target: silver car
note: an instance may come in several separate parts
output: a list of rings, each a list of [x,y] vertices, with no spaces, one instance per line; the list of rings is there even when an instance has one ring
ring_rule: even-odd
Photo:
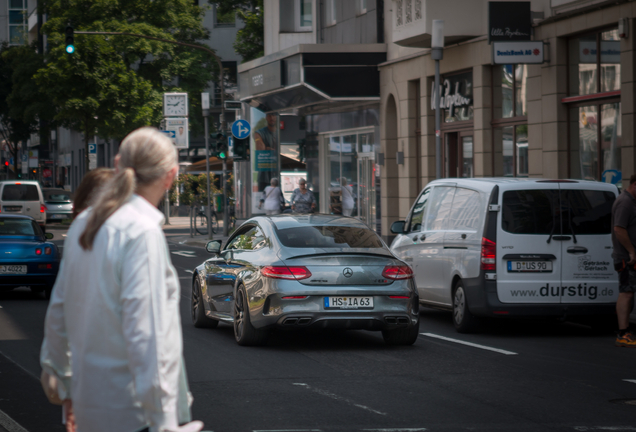
[[[54,221],[60,222],[67,219],[72,219],[73,209],[73,204],[70,192],[63,189],[51,188],[46,188],[42,190],[44,197],[44,201],[47,208],[47,222]]]
[[[217,327],[219,320],[233,324],[235,337],[239,345],[265,345],[270,329],[277,327],[290,329],[317,328],[363,329],[382,332],[385,342],[392,345],[412,345],[417,338],[419,329],[419,301],[410,267],[395,257],[377,234],[357,219],[333,215],[285,215],[255,217],[247,221],[236,230],[222,249],[220,241],[210,241],[206,249],[214,256],[196,268],[193,275],[191,311],[192,321],[195,327]]]

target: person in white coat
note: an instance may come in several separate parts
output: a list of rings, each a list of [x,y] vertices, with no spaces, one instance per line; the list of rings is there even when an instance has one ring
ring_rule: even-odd
[[[115,159],[116,174],[98,195],[93,206],[81,213],[70,226],[64,246],[64,255],[47,312],[40,360],[43,372],[56,380],[58,384],[51,390],[64,404],[67,431],[81,432],[200,431],[202,422],[191,422],[189,406],[191,402],[182,355],[182,333],[179,309],[180,289],[177,273],[172,265],[162,227],[164,215],[156,209],[178,172],[176,151],[170,140],[154,128],[141,128],[126,136]]]
[[[272,215],[279,214],[281,210],[282,197],[282,193],[280,188],[279,183],[277,178],[272,178],[270,182],[270,186],[267,186],[264,191],[264,208],[267,215]]]
[[[347,179],[342,177],[341,182],[341,188],[342,208],[342,212],[344,216],[351,216],[355,204],[353,196],[352,188],[347,183]]]

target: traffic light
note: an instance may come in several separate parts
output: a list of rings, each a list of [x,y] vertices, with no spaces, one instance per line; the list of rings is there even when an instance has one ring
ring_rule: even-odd
[[[227,140],[227,136],[219,131],[216,136],[216,155],[218,158],[223,160],[227,158],[228,151]]]
[[[234,138],[234,160],[250,160],[250,155],[249,138],[239,139]]]
[[[74,40],[74,30],[72,26],[68,25],[65,32],[66,34],[65,42],[66,46],[66,52],[72,55],[75,51]]]

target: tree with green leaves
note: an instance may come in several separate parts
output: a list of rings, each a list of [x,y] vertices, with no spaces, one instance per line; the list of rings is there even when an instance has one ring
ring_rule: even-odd
[[[209,37],[208,32],[202,25],[203,10],[190,0],[100,0],[40,0],[39,7],[49,18],[41,29],[47,37],[50,49],[45,67],[36,74],[35,78],[41,90],[50,96],[57,108],[55,118],[62,126],[83,132],[86,158],[85,162],[88,170],[88,144],[94,135],[121,140],[131,131],[145,125],[158,126],[162,116],[162,93],[168,91],[188,91],[191,112],[200,108],[200,93],[212,79],[217,69],[215,60],[206,52],[173,44],[127,36],[75,35],[75,52],[69,55],[65,50],[65,28],[70,25],[77,31],[97,31],[133,33],[187,43],[196,43]],[[196,116],[190,116],[192,133],[202,133],[201,120]]]
[[[245,27],[239,30],[233,46],[236,52],[242,56],[244,62],[245,62],[264,56],[264,7],[263,0],[209,0],[209,2],[217,7],[217,13],[224,15],[231,13],[235,13],[244,23]]]
[[[14,173],[17,173],[17,167],[19,159],[19,146],[21,142],[24,147],[31,135],[39,131],[42,137],[48,137],[55,112],[55,108],[50,99],[42,95],[38,88],[34,86],[32,80],[37,71],[44,66],[43,56],[37,53],[35,44],[19,46],[10,46],[4,42],[0,47],[0,136],[14,160]]]

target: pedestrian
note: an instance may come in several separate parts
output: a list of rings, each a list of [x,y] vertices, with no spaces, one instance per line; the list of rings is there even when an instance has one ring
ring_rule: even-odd
[[[104,167],[92,170],[84,176],[74,195],[73,204],[73,220],[80,213],[91,205],[96,195],[98,195],[99,191],[115,174],[115,170],[111,168],[102,168]]]
[[[125,138],[115,159],[116,173],[97,197],[93,206],[79,214],[68,232],[64,247],[64,255],[45,319],[45,335],[39,360],[45,373],[57,379],[57,396],[63,401],[67,430],[85,432],[200,431],[202,422],[190,422],[189,396],[182,353],[182,334],[179,310],[180,290],[177,273],[171,263],[162,226],[163,216],[156,208],[178,172],[176,151],[170,140],[156,129],[146,127],[134,131]]]
[[[294,213],[310,213],[314,211],[316,207],[316,201],[314,196],[312,192],[306,188],[306,179],[300,179],[298,185],[299,183],[299,188],[295,189],[292,194],[291,201],[291,208]]]
[[[277,178],[272,178],[270,182],[270,186],[265,187],[264,194],[265,198],[261,202],[262,205],[264,201],[264,207],[266,215],[272,215],[279,214],[281,210],[281,206],[283,198],[279,183]]]
[[[623,347],[636,347],[636,337],[630,329],[629,321],[633,306],[634,293],[636,286],[636,173],[630,177],[629,185],[618,197],[615,201],[612,208],[612,231],[613,255],[615,267],[619,274],[619,293],[616,308],[618,320],[618,333],[615,345]]]
[[[345,216],[351,216],[354,206],[355,202],[354,201],[352,189],[347,183],[347,179],[342,177],[341,182],[341,187],[342,209],[342,214]]]

